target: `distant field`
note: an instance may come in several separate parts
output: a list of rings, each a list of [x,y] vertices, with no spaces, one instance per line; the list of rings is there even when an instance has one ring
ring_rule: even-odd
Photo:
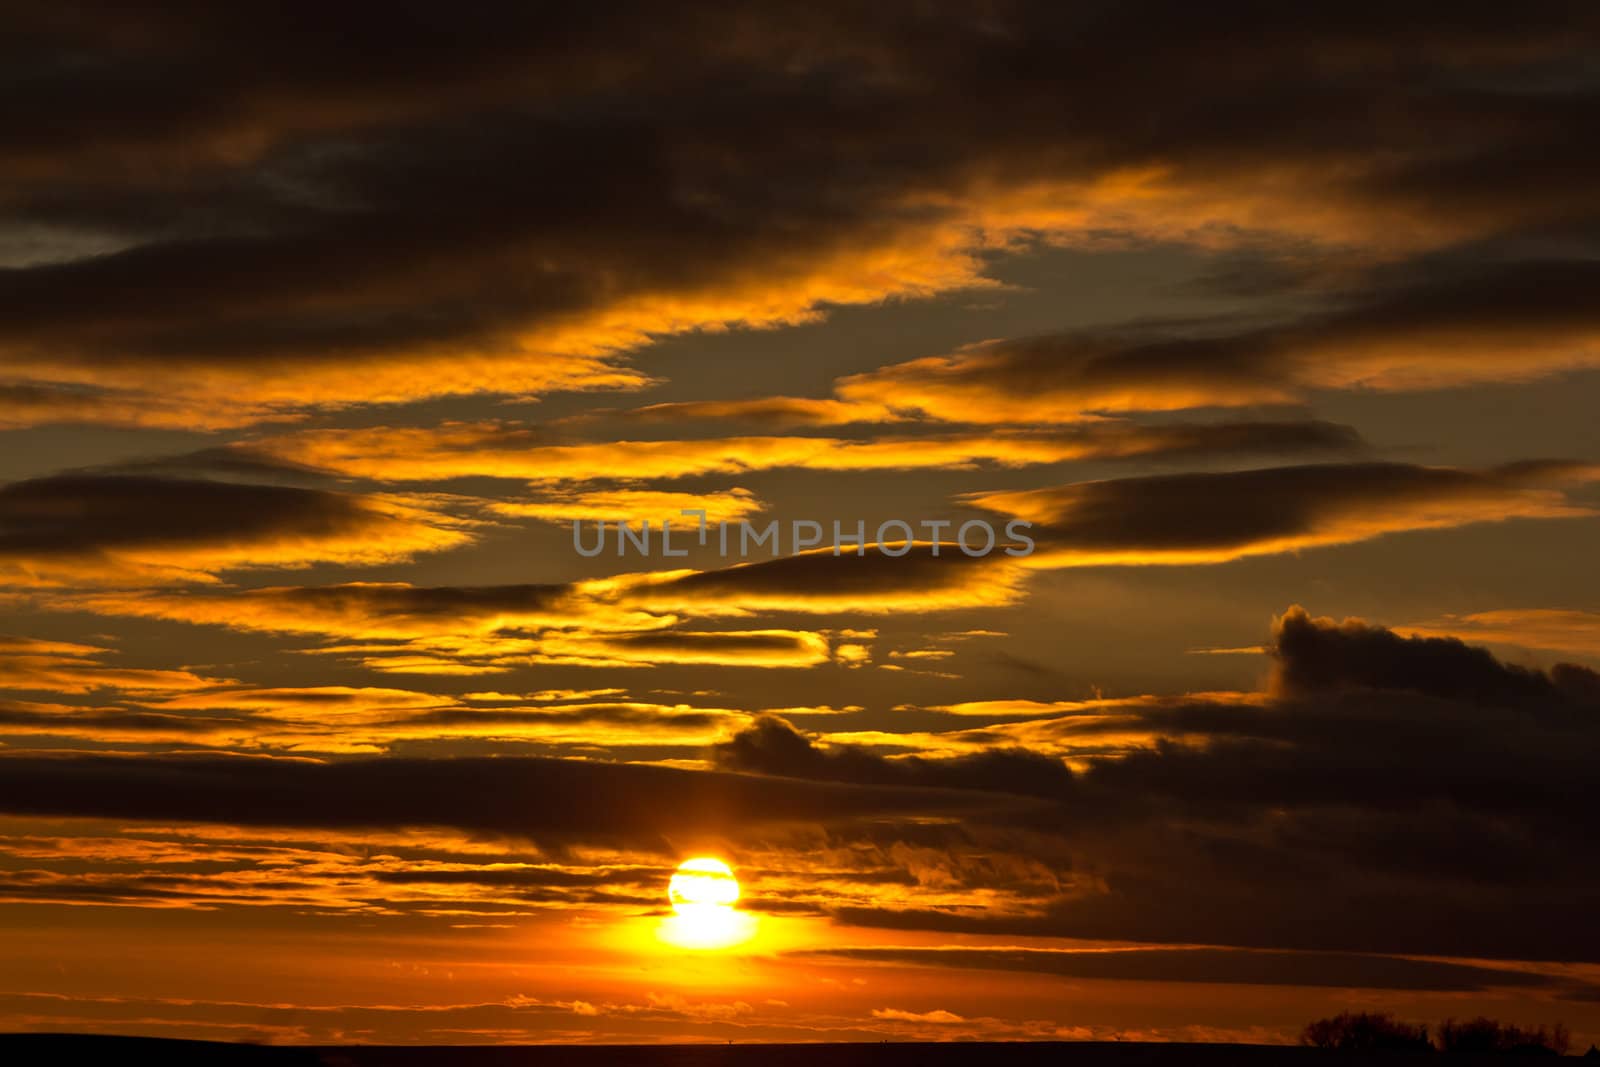
[[[145,1063],[156,1065],[325,1065],[329,1067],[656,1067],[875,1067],[882,1064],[909,1067],[964,1067],[968,1065],[1015,1067],[1293,1067],[1358,1061],[1402,1064],[1414,1061],[1460,1063],[1462,1059],[1429,1054],[1351,1057],[1300,1047],[1212,1044],[1075,1043],[912,1043],[793,1045],[567,1046],[397,1046],[279,1047],[81,1035],[0,1035],[0,1062],[12,1067],[68,1061],[90,1064]],[[1520,1058],[1499,1056],[1485,1062],[1518,1063]],[[1549,1062],[1547,1058],[1520,1062]]]

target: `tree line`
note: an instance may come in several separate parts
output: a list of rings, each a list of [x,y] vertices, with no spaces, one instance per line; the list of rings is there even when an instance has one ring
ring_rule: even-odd
[[[1565,1055],[1570,1045],[1570,1034],[1563,1024],[1527,1028],[1483,1017],[1462,1021],[1447,1019],[1438,1026],[1436,1034],[1430,1036],[1428,1026],[1400,1021],[1388,1013],[1346,1012],[1309,1023],[1301,1034],[1301,1044],[1333,1050],[1353,1052],[1402,1051],[1422,1052],[1433,1051],[1456,1054]]]

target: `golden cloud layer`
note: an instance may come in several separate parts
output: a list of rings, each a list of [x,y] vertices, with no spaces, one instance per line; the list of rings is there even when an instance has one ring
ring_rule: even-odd
[[[1395,627],[1396,631],[1411,636],[1453,638],[1468,641],[1507,645],[1593,657],[1600,656],[1600,613],[1566,609],[1502,609],[1498,610],[1445,616],[1424,623]]]
[[[599,479],[664,479],[785,468],[849,471],[964,469],[983,462],[1009,468],[1077,460],[1259,451],[1348,450],[1360,442],[1350,428],[1317,421],[1292,422],[1144,425],[1109,423],[1070,430],[1015,430],[852,439],[799,436],[755,436],[675,440],[631,440],[552,444],[541,429],[497,422],[449,423],[434,427],[389,427],[305,431],[256,439],[247,447],[280,461],[382,481],[418,481],[478,477],[508,478],[536,482],[581,482]],[[596,503],[611,511],[619,501],[600,496]]]

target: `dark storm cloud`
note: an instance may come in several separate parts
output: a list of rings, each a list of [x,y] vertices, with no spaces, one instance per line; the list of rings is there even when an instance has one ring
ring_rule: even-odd
[[[2,230],[29,227],[28,253],[0,275],[0,343],[18,383],[133,391],[149,403],[101,411],[107,420],[188,426],[208,401],[210,425],[248,422],[302,408],[462,393],[638,384],[606,354],[698,325],[789,322],[816,307],[952,289],[977,279],[982,241],[1123,233],[1219,244],[1262,230],[1388,254],[1593,217],[1592,76],[1581,64],[1598,37],[1594,13],[1568,4],[1523,5],[1514,24],[1436,5],[1315,11],[1151,3],[1089,8],[1005,2],[972,6],[805,4],[664,11],[657,6],[609,5],[574,13],[499,4],[448,13],[426,5],[353,5],[310,24],[260,4],[132,18],[113,5],[36,6],[17,15],[8,46]],[[170,373],[163,397],[149,395],[150,367]],[[59,233],[58,255],[38,252],[40,230]],[[52,419],[56,409],[35,403],[25,418]]]
[[[48,585],[65,578],[91,583],[129,584],[138,581],[203,579],[215,570],[248,566],[297,566],[316,561],[367,562],[403,559],[416,552],[452,547],[468,540],[455,521],[424,506],[386,497],[364,496],[300,487],[226,482],[191,478],[66,474],[0,485],[0,583]]]
[[[723,765],[826,780],[914,781],[1046,797],[1053,808],[966,822],[976,850],[1053,857],[1062,885],[986,911],[851,905],[835,910],[840,920],[882,927],[1249,947],[1595,961],[1600,943],[1587,917],[1599,903],[1600,865],[1590,848],[1600,796],[1592,770],[1600,760],[1600,678],[1574,665],[1540,673],[1497,663],[1457,643],[1403,638],[1358,622],[1314,619],[1294,608],[1278,622],[1274,644],[1280,679],[1275,692],[1246,699],[1199,698],[1096,708],[1117,718],[1117,728],[1152,739],[1140,748],[1095,758],[1081,774],[1054,773],[1063,788],[1035,788],[1020,763],[1004,778],[973,771],[1006,764],[1003,749],[949,760],[887,758],[851,744],[821,744],[769,719],[716,750]],[[1078,725],[1068,717],[960,732],[962,752],[980,737],[1042,740],[1058,721],[1069,732]],[[991,878],[980,867],[960,875],[974,889]]]
[[[1102,563],[1202,563],[1368,539],[1386,533],[1518,518],[1583,517],[1594,511],[1568,499],[1561,489],[1596,478],[1597,467],[1575,462],[1524,462],[1480,470],[1384,463],[1324,464],[1237,471],[1164,475],[1086,482],[1044,489],[982,493],[968,497],[974,504],[1036,523],[1042,563],[1066,566]]]
[[[1411,691],[1446,699],[1524,707],[1557,707],[1573,703],[1600,707],[1600,692],[1594,687],[1600,676],[1584,668],[1565,663],[1550,673],[1498,661],[1486,650],[1449,638],[1405,638],[1385,629],[1351,620],[1335,627],[1295,607],[1277,622],[1275,644],[1279,666],[1276,681],[1280,691],[1289,696],[1333,692],[1350,688]]]
[[[1472,992],[1498,987],[1551,986],[1553,980],[1541,974],[1446,962],[1331,952],[1280,953],[1199,948],[1092,951],[971,948],[849,948],[796,952],[806,957],[966,969],[1049,974],[1068,978],[1303,986],[1451,992]]]
[[[837,785],[639,765],[534,758],[386,759],[329,763],[251,758],[53,757],[14,755],[0,763],[0,809],[12,814],[193,821],[245,826],[296,826],[326,828],[383,828],[445,826],[472,832],[503,834],[551,843],[606,840],[661,848],[666,841],[735,836],[741,831],[874,817],[952,815],[987,806],[958,792]]]

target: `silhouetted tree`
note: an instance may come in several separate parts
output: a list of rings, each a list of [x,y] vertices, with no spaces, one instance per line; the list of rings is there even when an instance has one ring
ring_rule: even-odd
[[[1401,1051],[1428,1051],[1432,1049],[1426,1027],[1402,1022],[1387,1013],[1352,1013],[1347,1011],[1333,1017],[1313,1021],[1301,1034],[1301,1043],[1320,1048],[1349,1052]]]
[[[1498,1053],[1564,1055],[1570,1044],[1570,1036],[1565,1026],[1558,1023],[1548,1028],[1542,1025],[1529,1029],[1483,1017],[1461,1022],[1449,1018],[1439,1026],[1439,1043],[1442,1050],[1449,1053],[1476,1054]]]

